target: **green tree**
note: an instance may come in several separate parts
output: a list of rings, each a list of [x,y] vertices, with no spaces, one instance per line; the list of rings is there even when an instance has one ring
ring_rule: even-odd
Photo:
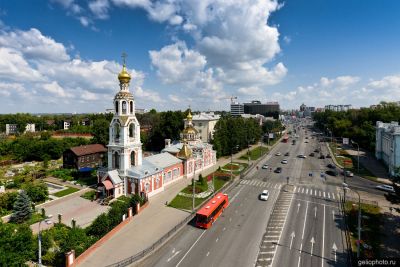
[[[110,121],[108,121],[105,119],[100,119],[93,122],[93,133],[94,137],[93,139],[93,143],[97,143],[105,145],[108,143],[109,135],[109,129]]]
[[[4,223],[0,219],[0,266],[24,266],[27,261],[34,258],[35,252],[35,245],[33,236],[31,230],[29,226],[25,224],[19,225]]]
[[[200,184],[203,186],[205,186],[207,183],[206,179],[200,174],[198,179],[199,179]]]
[[[26,193],[32,201],[36,203],[40,202],[44,202],[47,198],[49,194],[48,187],[42,182],[32,182],[24,185],[23,188],[26,192]]]
[[[99,239],[100,238],[110,231],[111,229],[109,221],[107,214],[103,213],[97,217],[87,229],[88,236],[89,235],[90,235],[94,236]]]
[[[33,212],[31,207],[32,207],[31,201],[28,196],[24,190],[21,190],[14,204],[13,209],[13,213],[10,218],[10,222],[21,223],[31,218],[32,212]]]

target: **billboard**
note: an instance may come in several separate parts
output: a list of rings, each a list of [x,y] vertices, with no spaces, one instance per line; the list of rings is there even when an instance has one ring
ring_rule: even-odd
[[[269,133],[269,139],[273,139],[274,137],[274,133]]]

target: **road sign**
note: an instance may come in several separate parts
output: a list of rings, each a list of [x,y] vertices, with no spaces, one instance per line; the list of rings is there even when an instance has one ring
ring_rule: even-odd
[[[343,138],[342,141],[344,145],[349,145],[349,138]]]

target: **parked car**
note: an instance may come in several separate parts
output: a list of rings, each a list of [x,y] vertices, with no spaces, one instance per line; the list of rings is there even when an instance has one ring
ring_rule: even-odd
[[[332,169],[336,169],[336,166],[332,164],[328,164],[327,167]]]
[[[319,158],[320,159],[325,159],[325,156],[321,154]]]
[[[274,155],[277,156],[281,156],[281,154],[282,153],[278,152]]]
[[[268,190],[263,190],[259,197],[260,197],[260,201],[261,200],[267,201],[269,197],[269,193]]]
[[[300,155],[299,153],[298,158],[304,158],[305,160],[306,156],[302,154],[301,153]]]
[[[394,186],[386,185],[379,185],[375,187],[377,188],[377,189],[385,191],[394,193],[395,191],[393,187]]]
[[[269,168],[268,164],[264,164],[262,167],[262,169],[268,169]]]
[[[284,156],[289,156],[291,154],[288,152],[286,152]]]
[[[319,150],[317,149],[314,150],[315,153],[319,153]]]
[[[327,153],[326,158],[331,158],[330,154],[328,154]]]
[[[325,173],[332,176],[337,176],[338,174],[339,173],[335,170],[334,169],[330,170],[327,170]]]
[[[287,164],[288,163],[287,159],[284,159],[280,162],[283,164]]]
[[[282,172],[282,168],[281,167],[277,167],[274,171],[276,173],[281,173]]]
[[[351,171],[347,170],[344,172],[342,170],[341,174],[343,175],[343,174],[348,177],[353,177],[354,175]]]
[[[307,139],[305,142],[306,143],[308,143]]]
[[[311,157],[314,157],[315,154],[312,152],[308,155]]]

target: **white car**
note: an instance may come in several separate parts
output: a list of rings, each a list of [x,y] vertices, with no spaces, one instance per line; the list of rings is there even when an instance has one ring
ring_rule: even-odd
[[[267,201],[269,197],[269,194],[268,190],[263,190],[261,194],[260,195],[260,200],[262,200]]]
[[[281,154],[282,153],[278,152],[274,155],[279,156],[281,156]]]
[[[302,154],[301,154],[297,156],[299,157],[297,158],[304,158],[305,160],[306,156]]]
[[[285,159],[280,162],[283,164],[287,164],[288,163],[287,159]]]
[[[376,187],[376,188],[382,190],[390,192],[393,192],[394,194],[395,191],[393,187],[394,186],[386,185],[379,185],[377,186]]]
[[[262,169],[268,169],[269,168],[268,164],[264,164],[262,167]]]

